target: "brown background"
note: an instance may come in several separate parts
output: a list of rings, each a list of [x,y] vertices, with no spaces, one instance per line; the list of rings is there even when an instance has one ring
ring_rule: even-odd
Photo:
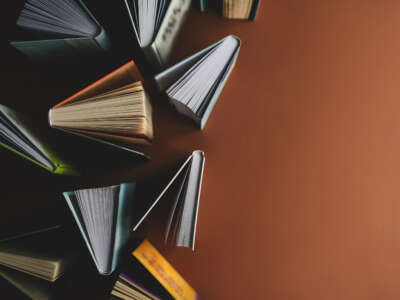
[[[48,215],[47,203],[58,203],[63,215],[70,218],[59,193],[66,189],[83,185],[116,183],[120,181],[161,174],[169,166],[175,165],[194,149],[205,150],[206,160],[195,251],[163,247],[156,236],[150,238],[204,299],[400,299],[400,220],[399,216],[400,134],[399,102],[400,94],[400,3],[396,1],[263,1],[256,22],[229,21],[210,13],[192,12],[180,36],[172,60],[177,61],[231,33],[238,35],[242,40],[242,46],[237,63],[204,130],[198,131],[168,105],[164,97],[154,97],[156,142],[149,150],[154,161],[133,168],[130,164],[76,179],[54,177],[5,151],[0,152],[0,163],[2,171],[1,227],[3,232],[22,215],[36,214],[39,218]],[[4,48],[2,78],[2,102],[35,115],[44,122],[48,108],[129,59],[132,53],[140,66],[143,59],[129,48],[133,41],[120,11],[105,4],[93,9],[100,20],[113,33],[117,45],[115,55],[110,67],[100,62],[97,68],[85,69],[80,66],[71,71],[45,72],[28,64],[9,47]],[[108,282],[98,276],[89,260],[90,275],[87,279],[86,298],[101,299],[94,292],[99,282]],[[1,280],[0,287],[7,299],[24,299],[11,287]],[[11,7],[6,26],[10,29],[5,38],[11,40],[17,10]],[[73,147],[79,147],[79,140]]]

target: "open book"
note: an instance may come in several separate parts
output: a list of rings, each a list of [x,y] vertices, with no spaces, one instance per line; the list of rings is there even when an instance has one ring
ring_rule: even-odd
[[[25,4],[21,12],[17,21],[18,26],[36,35],[38,39],[26,41],[17,41],[10,43],[21,52],[34,60],[44,62],[48,61],[69,62],[74,59],[86,54],[86,56],[105,52],[109,47],[109,41],[104,30],[89,11],[82,1],[78,0],[66,0],[62,1],[54,0],[26,0]]]
[[[143,145],[149,144],[153,138],[152,109],[151,105],[142,83],[142,77],[133,61],[131,61],[118,69],[58,104],[49,110],[49,123],[51,127],[65,131],[131,152],[141,156],[145,156],[144,154],[131,148],[132,145],[138,144]]]
[[[53,173],[69,175],[77,174],[77,171],[71,166],[60,158],[45,141],[46,139],[46,133],[36,128],[30,119],[22,115],[3,105],[0,105],[0,145],[13,152]]]
[[[202,151],[194,151],[184,163],[159,196],[144,210],[142,205],[143,199],[138,199],[135,195],[136,183],[124,183],[112,186],[77,190],[62,193],[72,213],[94,262],[100,274],[107,275],[111,274],[119,264],[124,248],[129,240],[132,228],[136,230],[165,193],[175,183],[179,191],[174,202],[166,228],[166,241],[173,240],[176,245],[190,247],[194,250],[195,235],[204,163],[204,155]]]
[[[124,247],[129,239],[130,235],[130,229],[132,225],[132,218],[131,214],[134,201],[135,183],[121,183],[123,184],[113,186],[72,191],[63,193],[64,196],[77,224],[99,273],[105,275],[111,274],[117,266],[121,257]]]
[[[165,242],[174,244],[178,246],[190,247],[194,250],[197,219],[200,199],[201,186],[205,159],[202,151],[196,150],[185,161],[177,172],[158,196],[147,209],[145,213],[132,230],[136,231],[142,223],[164,195],[174,185],[176,188],[176,193],[167,223],[165,234]]]
[[[111,292],[112,299],[137,300],[135,299],[146,300],[159,300],[163,299],[190,300],[195,300],[200,298],[195,291],[169,263],[149,241],[145,240],[132,253],[132,257],[128,259],[123,267],[123,273],[120,274]]]
[[[158,70],[165,64],[169,56],[175,40],[184,21],[186,14],[190,8],[191,0],[125,0],[125,2],[133,29],[139,45],[143,50],[145,55],[154,68]]]
[[[240,39],[233,35],[229,35],[223,39],[160,73],[154,77],[161,91],[165,90],[172,104],[174,105],[178,112],[192,119],[198,124],[201,129],[204,127],[222,89],[236,61],[241,44]]]
[[[223,2],[218,5],[218,9],[222,10],[222,15],[227,18],[231,19],[254,20],[257,14],[258,9],[260,0],[220,0],[218,1]],[[204,11],[212,5],[212,1],[204,0],[199,0],[199,6],[201,11]]]
[[[52,293],[54,287],[53,283],[67,271],[75,263],[78,254],[66,242],[63,230],[60,228],[49,228],[51,229],[37,233],[25,235],[22,237],[8,240],[0,243],[0,275],[29,297],[36,300],[42,300],[49,299]]]

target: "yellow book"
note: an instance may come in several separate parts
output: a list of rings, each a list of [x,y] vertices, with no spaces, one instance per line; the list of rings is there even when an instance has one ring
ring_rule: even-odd
[[[131,299],[156,300],[163,299],[190,300],[198,300],[199,296],[195,291],[149,241],[145,240],[131,253],[134,259],[129,261],[124,269],[128,271],[120,274],[118,279],[111,293],[114,298],[130,300]]]

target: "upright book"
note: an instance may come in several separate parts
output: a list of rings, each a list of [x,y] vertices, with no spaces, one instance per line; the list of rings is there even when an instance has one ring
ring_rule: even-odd
[[[77,190],[62,193],[70,209],[95,264],[100,274],[109,275],[116,269],[123,255],[124,249],[130,239],[131,229],[136,230],[172,184],[176,183],[178,192],[168,219],[165,237],[167,241],[174,241],[176,245],[194,248],[196,227],[204,162],[204,155],[202,151],[195,151],[187,159],[156,200],[152,201],[150,207],[142,209],[143,199],[139,199],[136,195],[136,182],[124,183],[112,186]]]
[[[194,251],[197,220],[200,198],[201,187],[205,160],[203,151],[196,150],[188,157],[162,191],[159,195],[151,204],[147,209],[142,217],[136,224],[133,230],[137,230],[142,223],[165,194],[175,185],[174,195],[174,199],[167,222],[165,232],[165,242],[174,244],[177,246],[191,247]]]
[[[258,9],[260,0],[223,0],[223,4],[222,11],[223,16],[230,19],[254,20],[256,16]]]
[[[220,0],[218,1],[223,2],[218,4],[218,10],[221,10],[222,15],[227,18],[232,19],[250,20],[254,20],[257,14],[260,0]],[[199,7],[201,11],[205,11],[212,4],[207,0],[199,0]]]
[[[130,229],[133,222],[131,213],[134,201],[135,183],[123,183],[123,184],[105,187],[78,190],[63,193],[65,198],[95,264],[100,274],[107,275],[111,274],[117,266],[122,256],[124,248],[130,237]]]
[[[186,15],[190,7],[191,0],[125,0],[126,7],[128,11],[129,17],[137,40],[144,53],[148,60],[152,65],[154,69],[159,70],[165,65],[171,52],[172,48],[180,29],[183,24]]]
[[[52,0],[26,0],[25,4],[21,12],[16,25],[31,33],[36,39],[25,41],[15,41],[11,43],[15,48],[35,61],[46,62],[71,62],[80,58],[86,57],[87,58],[95,54],[101,54],[108,50],[110,45],[106,32],[90,12],[81,0],[66,0],[62,1]]]
[[[62,229],[58,227],[46,230],[9,239],[0,243],[0,272],[0,276],[8,281],[30,298],[36,300],[46,300],[50,298],[53,293],[56,285],[53,283],[74,265],[77,258],[77,251],[69,245]]]
[[[167,69],[154,77],[161,91],[165,90],[171,102],[175,107],[178,112],[190,118],[195,121],[201,129],[203,129],[229,75],[235,64],[240,48],[241,40],[232,34],[223,39]]]
[[[151,143],[153,136],[152,107],[142,83],[142,76],[133,61],[131,61],[72,96],[61,102],[49,110],[49,123],[51,127],[58,129],[125,150],[140,156],[146,156],[145,154],[134,149],[134,145],[146,145]]]
[[[130,257],[122,268],[123,272],[119,276],[111,292],[111,299],[115,299],[134,300],[138,299],[143,300],[166,300],[170,299],[183,300],[198,300],[199,296],[196,292],[182,277],[148,240],[144,240],[132,253],[132,257]]]
[[[45,169],[56,174],[73,175],[79,174],[78,173],[75,168],[63,160],[59,154],[55,152],[52,148],[46,141],[46,132],[36,126],[30,119],[23,115],[12,110],[4,105],[0,105],[0,145],[9,150]]]

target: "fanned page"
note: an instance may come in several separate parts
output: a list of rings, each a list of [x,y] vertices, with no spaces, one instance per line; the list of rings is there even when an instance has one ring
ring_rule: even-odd
[[[199,204],[202,179],[204,164],[204,153],[196,149],[182,165],[178,171],[163,190],[157,198],[151,205],[133,229],[135,231],[149,214],[159,201],[171,187],[173,184],[178,186],[177,192],[167,222],[165,236],[165,242],[173,242],[178,246],[190,247],[194,250],[196,227]]]
[[[239,40],[233,36],[228,36],[219,44],[196,63],[173,84],[165,91],[170,98],[178,106],[183,106],[187,109],[182,111],[189,117],[194,118],[201,118],[202,105],[210,98],[212,90],[219,84],[219,81],[226,68],[239,46]]]
[[[4,267],[0,267],[0,276],[2,277],[14,286],[31,299],[38,300],[47,300],[51,299],[51,287],[51,283],[38,278],[33,277],[24,273]]]
[[[167,9],[171,0],[126,0],[132,4],[129,6],[133,8],[133,12],[131,14],[139,44],[142,47],[146,47],[150,45],[153,41],[158,32]]]
[[[21,120],[19,120],[15,112],[8,108],[0,104],[0,142],[5,146],[11,150],[19,153],[34,162],[52,171],[57,169],[45,152],[37,138],[26,128]]]
[[[50,126],[62,130],[99,142],[104,144],[131,152],[143,157],[147,157],[142,153],[130,148],[133,144],[142,144],[146,145],[151,144],[153,137],[152,106],[142,83],[142,77],[134,62],[131,61],[80,91],[74,95],[59,103],[49,110],[49,120]]]
[[[46,35],[51,35],[64,38],[67,37],[94,37],[99,33],[100,29],[99,25],[93,19],[81,2],[78,0],[65,0],[61,1],[57,0],[27,0],[22,11],[17,21],[18,26]]]
[[[100,273],[107,274],[111,271],[112,265],[112,251],[114,243],[115,223],[115,219],[118,206],[118,202],[120,187],[119,185],[110,187],[91,189],[86,189],[75,191],[76,201],[83,219],[83,224],[88,236],[87,237],[89,241],[95,257],[97,266]]]
[[[49,230],[49,231],[37,233],[32,235],[0,243],[0,264],[48,281],[54,281],[63,274],[68,267],[75,261],[76,252],[73,246],[65,242],[65,232],[61,230]]]
[[[53,126],[75,129],[123,134],[124,135],[148,135],[146,124],[147,126],[146,104],[144,98],[147,97],[140,82],[137,82],[115,91],[77,102],[65,105],[61,107],[53,109],[51,115],[51,122]]]

